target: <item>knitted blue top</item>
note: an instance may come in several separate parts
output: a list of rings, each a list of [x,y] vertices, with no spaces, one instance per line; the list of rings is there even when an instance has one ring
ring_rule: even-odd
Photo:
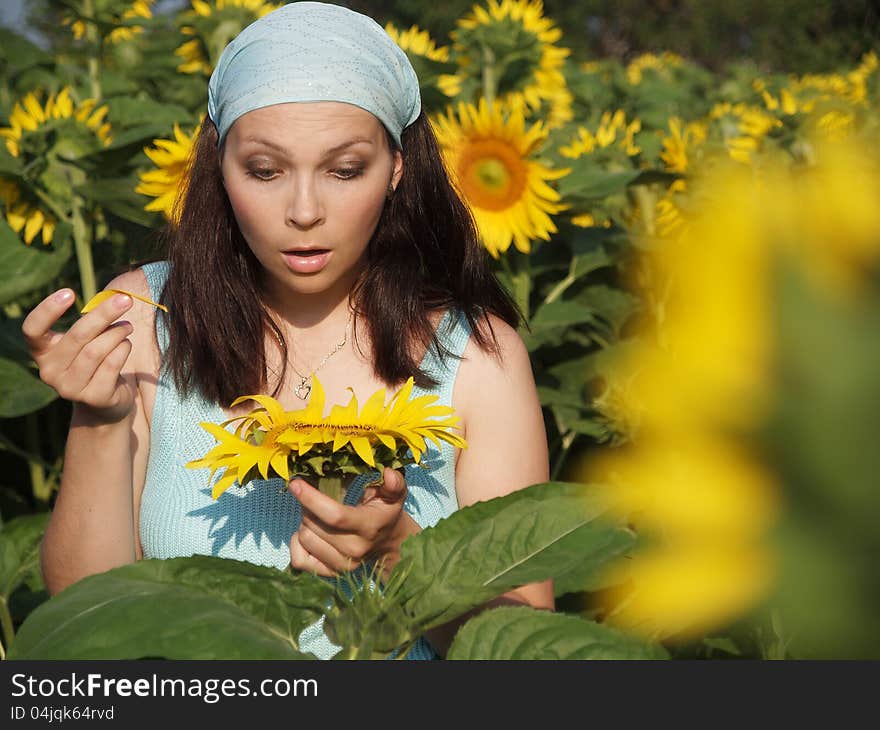
[[[215,444],[215,439],[198,425],[204,421],[219,423],[227,419],[221,407],[196,393],[182,398],[164,364],[160,372],[151,422],[149,458],[140,511],[139,528],[144,557],[162,559],[200,554],[232,558],[284,570],[290,563],[289,541],[301,523],[301,506],[280,478],[250,482],[246,487],[227,490],[216,500],[212,499],[208,470],[187,469],[185,463],[203,457]],[[454,448],[444,441],[439,451],[430,441],[421,462],[427,469],[412,464],[404,469],[408,491],[403,509],[423,528],[431,526],[457,509]],[[421,363],[421,368],[439,382],[433,390],[414,388],[411,396],[438,394],[440,404],[451,405],[452,392],[460,360],[456,357],[440,358],[431,347]],[[446,311],[437,330],[437,337],[448,352],[460,357],[471,333],[465,318]],[[322,629],[322,619],[304,630],[299,638],[300,648],[323,659],[331,658],[341,648],[331,643]],[[142,266],[154,302],[159,300],[170,269],[169,261]],[[379,475],[374,472],[357,477],[345,500],[348,504],[358,502],[365,484]],[[429,659],[437,657],[427,642],[421,638],[408,653],[407,659]],[[157,311],[156,324],[160,352],[164,354],[169,340],[164,320]]]

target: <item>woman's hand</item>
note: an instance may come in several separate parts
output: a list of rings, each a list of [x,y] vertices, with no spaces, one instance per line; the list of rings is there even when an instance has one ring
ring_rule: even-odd
[[[354,569],[368,558],[383,561],[383,571],[386,576],[399,559],[400,545],[407,536],[420,531],[419,526],[402,510],[407,492],[404,477],[396,470],[384,468],[383,483],[377,490],[369,490],[361,503],[356,506],[343,505],[300,479],[291,480],[289,488],[302,504],[302,522],[299,531],[293,534],[290,544],[291,565],[296,569],[312,572],[328,577]]]
[[[127,338],[133,329],[128,321],[115,321],[132,306],[132,298],[126,295],[115,295],[82,317],[64,334],[50,329],[75,300],[71,289],[62,289],[47,297],[30,312],[22,324],[22,332],[31,355],[38,367],[41,380],[58,392],[59,396],[75,403],[87,410],[89,416],[99,423],[111,424],[121,421],[134,411],[135,386],[120,375],[131,352],[132,344]]]

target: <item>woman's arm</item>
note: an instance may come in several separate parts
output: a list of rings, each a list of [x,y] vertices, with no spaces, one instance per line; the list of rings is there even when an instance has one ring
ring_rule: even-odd
[[[497,317],[490,319],[500,348],[500,359],[479,349],[473,339],[467,345],[455,384],[453,403],[464,424],[468,447],[460,452],[456,467],[456,489],[460,508],[501,496],[531,485],[550,480],[546,432],[527,349],[516,331]],[[485,608],[507,604],[525,604],[538,608],[554,610],[553,581],[530,584],[506,593],[483,606],[445,625],[428,632],[428,638],[439,652],[445,655],[457,630],[469,618]]]
[[[111,299],[83,317],[66,334],[53,333],[49,328],[70,305],[49,298],[32,311],[22,327],[44,380],[75,405],[65,451],[64,469],[60,489],[41,547],[43,575],[49,592],[54,594],[84,577],[135,561],[140,553],[136,527],[137,504],[145,476],[149,439],[149,429],[137,383],[145,342],[152,337],[152,318],[143,305],[117,304]],[[115,279],[107,286],[149,296],[143,272],[130,272]],[[119,321],[124,314],[131,327]]]

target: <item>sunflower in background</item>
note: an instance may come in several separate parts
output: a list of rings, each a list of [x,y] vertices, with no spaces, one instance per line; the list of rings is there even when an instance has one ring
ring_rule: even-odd
[[[755,161],[759,169],[732,160],[723,150],[701,164],[687,187],[687,228],[678,237],[661,240],[648,255],[647,291],[639,335],[607,354],[602,368],[607,390],[595,403],[624,431],[623,446],[588,455],[580,468],[582,481],[612,484],[619,498],[618,508],[643,539],[642,548],[607,572],[598,595],[604,621],[659,641],[688,642],[739,621],[756,635],[763,615],[771,615],[775,644],[761,647],[763,656],[848,657],[877,655],[880,644],[857,630],[876,613],[876,602],[867,599],[876,581],[876,526],[880,508],[875,489],[878,458],[870,447],[880,431],[876,369],[880,356],[873,334],[880,316],[880,207],[880,168],[876,129],[843,140],[805,140],[813,163],[793,165],[790,159],[772,155]]]
[[[544,14],[541,0],[490,0],[486,6],[475,5],[470,14],[457,21],[457,28],[452,32],[454,54],[459,65],[454,80],[448,80],[448,89],[460,92],[464,100],[473,101],[483,94],[491,100],[498,99],[511,109],[528,117],[541,111],[551,129],[561,126],[573,117],[572,107],[573,97],[568,89],[562,69],[571,50],[555,45],[563,33]]]
[[[149,211],[160,211],[168,221],[176,223],[179,218],[178,198],[185,185],[188,166],[198,129],[202,120],[189,135],[182,131],[178,124],[174,124],[174,139],[153,139],[153,148],[145,148],[144,152],[157,167],[153,169],[139,174],[140,183],[134,191],[155,198],[143,208]]]
[[[428,111],[445,107],[449,102],[449,98],[457,95],[460,91],[459,79],[451,73],[457,67],[450,59],[450,50],[448,46],[438,46],[427,31],[413,25],[406,30],[402,30],[389,21],[385,26],[385,30],[400,48],[406,53],[418,77],[423,107]]]
[[[39,234],[43,243],[47,245],[52,241],[59,219],[67,218],[73,203],[74,182],[85,179],[83,172],[76,167],[75,160],[110,144],[111,126],[105,120],[108,109],[107,105],[98,107],[96,100],[88,99],[76,104],[70,88],[66,87],[56,94],[50,94],[42,105],[37,91],[29,93],[15,104],[9,118],[9,127],[0,128],[0,134],[9,153],[21,163],[21,175],[0,176],[0,194],[7,223],[29,246]]]
[[[180,46],[175,52],[182,60],[177,70],[183,73],[210,76],[223,49],[238,33],[254,21],[279,8],[282,4],[266,2],[262,0],[192,0],[191,10],[181,15],[181,33],[192,38]]]
[[[96,4],[96,18],[104,24],[117,26],[107,34],[106,40],[113,44],[131,40],[143,32],[143,27],[127,23],[139,19],[149,19],[153,17],[152,10],[155,0],[134,0],[120,12],[118,8],[119,4],[118,0],[112,0],[108,3],[104,0],[99,0]],[[69,16],[63,19],[62,24],[71,26],[75,40],[82,40],[87,34],[87,21]]]
[[[529,253],[533,239],[548,240],[557,229],[551,217],[565,209],[560,194],[547,183],[568,175],[568,169],[554,169],[537,158],[537,153],[548,135],[540,121],[527,128],[522,109],[512,109],[505,115],[499,102],[491,106],[482,98],[478,105],[459,103],[457,111],[451,110],[433,120],[447,167],[459,191],[472,211],[484,245],[495,259],[513,244],[520,252]]]

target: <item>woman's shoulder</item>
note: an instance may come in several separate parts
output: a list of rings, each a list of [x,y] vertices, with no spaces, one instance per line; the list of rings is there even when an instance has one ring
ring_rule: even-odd
[[[476,404],[495,401],[499,398],[507,397],[511,392],[523,388],[534,390],[534,381],[528,351],[518,331],[503,319],[491,313],[477,319],[475,324],[487,347],[482,347],[474,336],[470,337],[462,355],[455,395],[464,402]]]
[[[136,301],[133,306],[123,314],[123,318],[132,324],[133,330],[129,338],[132,342],[132,352],[128,363],[137,371],[154,371],[158,363],[158,346],[155,336],[155,324],[156,308]],[[155,271],[156,264],[148,264],[135,269],[121,273],[108,282],[106,289],[120,289],[148,299],[155,300],[156,294],[152,289],[148,276],[152,267]]]

